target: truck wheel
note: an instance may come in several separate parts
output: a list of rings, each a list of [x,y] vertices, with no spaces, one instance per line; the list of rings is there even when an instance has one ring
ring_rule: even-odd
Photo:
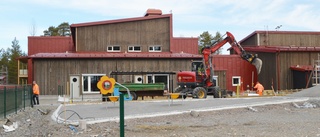
[[[220,98],[220,97],[219,93],[220,89],[221,88],[217,87],[215,89],[214,87],[213,96],[215,98]]]
[[[214,98],[220,98],[219,93],[219,91],[214,91],[213,94]]]
[[[196,87],[193,91],[193,97],[196,98],[203,99],[207,97],[207,90],[205,88],[201,87]]]
[[[174,93],[181,93],[183,90],[183,88],[181,87],[177,87],[174,89]],[[187,96],[187,94],[182,94],[184,95],[180,95],[179,98],[181,98],[185,99]]]

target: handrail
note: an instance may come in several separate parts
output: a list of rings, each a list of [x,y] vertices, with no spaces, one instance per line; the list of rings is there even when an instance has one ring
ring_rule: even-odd
[[[131,98],[130,90],[128,88],[121,84],[117,82],[115,82],[116,84],[126,89],[128,94],[129,98]]]

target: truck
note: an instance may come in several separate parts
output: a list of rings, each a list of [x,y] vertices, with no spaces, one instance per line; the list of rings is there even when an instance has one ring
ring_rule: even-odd
[[[175,93],[182,93],[184,99],[190,94],[193,98],[206,98],[208,94],[213,94],[214,98],[220,98],[219,94],[220,90],[218,86],[215,85],[214,73],[212,62],[212,58],[213,58],[212,54],[220,48],[227,43],[229,43],[236,53],[244,60],[255,66],[258,75],[260,73],[262,65],[262,60],[257,57],[257,55],[251,54],[246,52],[240,44],[236,41],[234,37],[230,32],[226,32],[226,34],[222,36],[222,38],[211,45],[202,48],[202,53],[203,57],[202,61],[192,61],[191,66],[191,71],[181,71],[177,73],[177,86],[174,90]],[[223,37],[226,35],[225,39]]]

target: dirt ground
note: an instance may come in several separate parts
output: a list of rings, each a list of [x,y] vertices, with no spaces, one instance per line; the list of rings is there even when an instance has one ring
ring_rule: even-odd
[[[205,112],[192,112],[183,114],[167,116],[147,118],[125,120],[125,136],[132,137],[210,137],[223,137],[227,136],[256,137],[262,136],[275,137],[295,137],[309,136],[313,137],[320,136],[320,120],[319,116],[320,112],[320,100],[313,99],[306,102],[292,103],[273,105],[261,106],[250,108],[243,108]],[[82,130],[79,127],[75,126],[75,130],[72,130],[69,125],[59,124],[52,120],[51,115],[58,106],[38,106],[33,108],[29,108],[16,114],[14,114],[8,117],[8,121],[1,121],[8,125],[12,125],[13,122],[18,122],[18,127],[16,130],[9,132],[5,132],[3,127],[0,130],[0,136],[6,137],[21,136],[28,136],[32,137],[37,136],[48,136],[57,137],[68,136],[91,137],[103,137],[108,136],[112,137],[121,135],[120,134],[119,122],[106,122],[97,124],[87,125],[86,131]],[[46,115],[41,113],[39,110],[48,111],[50,112]]]

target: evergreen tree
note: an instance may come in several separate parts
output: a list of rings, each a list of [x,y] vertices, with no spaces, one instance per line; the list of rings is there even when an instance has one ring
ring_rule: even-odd
[[[62,23],[57,27],[51,26],[46,30],[43,31],[45,37],[46,36],[69,36],[71,32],[70,30],[70,26],[68,22],[64,22]]]
[[[6,65],[8,69],[8,83],[11,84],[17,84],[18,76],[18,61],[17,59],[21,56],[26,56],[26,54],[22,52],[22,50],[20,48],[19,42],[15,37],[14,40],[12,42],[11,48],[8,48],[2,55],[1,63],[3,63],[3,65]]]
[[[218,32],[215,33],[217,34],[213,37],[208,31],[203,32],[201,35],[200,33],[199,40],[199,47],[198,51],[199,49],[199,54],[201,54],[201,49],[205,47],[209,47],[216,42],[219,42],[217,41],[221,40],[221,34]],[[222,48],[221,48],[217,50],[215,54],[220,54],[222,50]]]

